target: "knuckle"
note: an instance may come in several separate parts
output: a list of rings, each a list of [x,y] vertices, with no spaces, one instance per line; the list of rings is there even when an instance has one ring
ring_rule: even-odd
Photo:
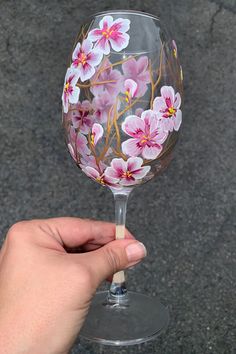
[[[108,247],[105,251],[105,255],[110,267],[111,267],[113,273],[120,269],[121,265],[121,263],[118,254],[113,249]]]
[[[21,221],[12,225],[8,231],[7,236],[7,240],[11,242],[19,239],[19,235],[21,239],[22,237],[25,233],[26,228],[28,223],[27,221]]]

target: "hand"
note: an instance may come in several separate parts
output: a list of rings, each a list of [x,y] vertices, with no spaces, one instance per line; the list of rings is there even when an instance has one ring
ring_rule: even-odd
[[[115,225],[110,223],[70,218],[59,218],[55,219],[26,221],[17,223],[10,229],[0,253],[0,340],[1,354],[42,354],[67,353],[70,349],[84,322],[92,297],[100,283],[117,271],[124,269],[139,262],[146,254],[144,246],[133,238],[127,230],[125,240],[115,240]],[[76,249],[82,253],[72,253],[67,251]]]

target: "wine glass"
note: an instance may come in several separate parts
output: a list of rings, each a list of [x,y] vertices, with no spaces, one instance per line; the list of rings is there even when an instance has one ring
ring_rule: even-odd
[[[179,63],[176,42],[169,37],[161,21],[153,15],[136,11],[111,11],[95,14],[82,26],[74,44],[65,78],[62,97],[63,109],[63,123],[68,149],[77,166],[89,177],[112,191],[115,203],[116,238],[124,238],[126,211],[128,197],[133,188],[143,184],[165,169],[171,160],[173,148],[177,140],[179,130],[182,120],[181,106],[182,86],[182,70]],[[167,327],[169,319],[169,310],[156,299],[142,294],[127,291],[124,272],[115,273],[109,292],[98,292],[93,301],[81,335],[88,339],[109,345],[130,345],[144,342],[157,336]]]

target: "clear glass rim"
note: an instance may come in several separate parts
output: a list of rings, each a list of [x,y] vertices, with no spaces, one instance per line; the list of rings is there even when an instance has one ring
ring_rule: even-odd
[[[121,10],[123,9],[116,10],[112,10],[112,9],[110,10],[100,11],[93,14],[88,17],[91,18],[96,17],[108,14],[110,15],[114,14],[118,15],[119,13],[120,15],[125,14],[137,15],[137,16],[150,18],[155,20],[159,22],[160,22],[160,18],[159,18],[156,16],[147,12],[140,11],[136,10]]]

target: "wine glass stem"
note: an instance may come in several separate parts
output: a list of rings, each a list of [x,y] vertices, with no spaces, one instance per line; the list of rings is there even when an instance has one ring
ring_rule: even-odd
[[[115,212],[116,234],[116,239],[121,239],[125,238],[125,225],[126,217],[127,203],[128,199],[131,189],[120,192],[121,191],[113,191],[114,198],[115,204]],[[108,300],[113,303],[119,303],[123,300],[127,301],[127,290],[125,280],[125,275],[124,271],[120,271],[114,274],[112,284],[111,284],[108,296]]]

